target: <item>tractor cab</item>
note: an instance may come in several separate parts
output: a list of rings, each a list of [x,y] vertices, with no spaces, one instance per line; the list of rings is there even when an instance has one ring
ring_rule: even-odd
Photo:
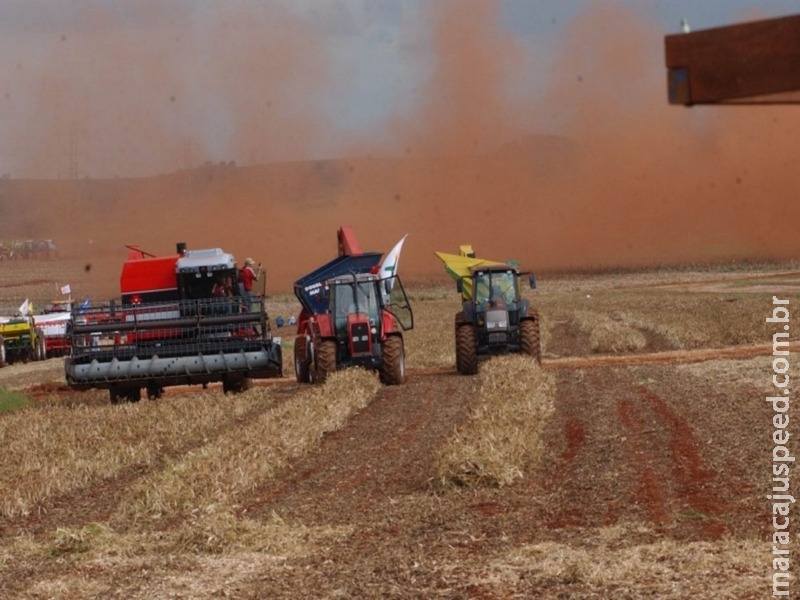
[[[339,346],[348,348],[346,354],[355,358],[361,356],[367,357],[373,355],[373,346],[378,345],[385,336],[384,310],[394,316],[401,328],[405,330],[413,328],[413,317],[408,300],[399,278],[379,279],[375,274],[361,273],[339,277],[326,282],[329,302],[329,313],[332,318],[334,335]]]
[[[519,294],[516,271],[509,269],[482,269],[473,271],[473,285],[475,302],[479,305],[479,310],[484,311],[491,308],[503,308],[510,311],[515,309],[519,299]]]
[[[511,344],[518,345],[518,330],[521,319],[527,317],[528,309],[528,302],[522,298],[520,287],[520,274],[517,269],[508,265],[496,264],[484,264],[470,268],[469,276],[458,280],[457,287],[463,298],[463,309],[465,317],[476,325],[478,344],[482,347],[491,347],[506,348]],[[535,278],[532,273],[528,279],[532,289],[536,287]]]

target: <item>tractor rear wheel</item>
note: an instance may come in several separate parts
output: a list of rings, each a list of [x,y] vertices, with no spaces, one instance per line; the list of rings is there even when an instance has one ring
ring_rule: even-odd
[[[520,323],[520,328],[519,332],[520,338],[520,349],[523,354],[529,355],[535,359],[537,363],[541,363],[540,335],[539,328],[539,320],[537,315],[531,318],[523,319]]]
[[[6,351],[5,344],[3,336],[0,336],[0,367],[4,367],[6,364]]]
[[[305,335],[299,335],[295,337],[294,346],[294,355],[296,379],[298,383],[308,383],[311,381],[310,376],[310,362],[308,349]]]
[[[404,354],[404,347],[403,338],[399,335],[389,335],[383,343],[383,359],[380,371],[380,377],[382,382],[388,385],[399,385],[404,383],[405,377]]]
[[[329,374],[336,371],[336,342],[332,340],[322,340],[317,345],[316,349],[315,382],[321,383],[325,383]]]
[[[459,325],[456,331],[456,365],[459,373],[465,375],[473,375],[477,373],[478,369],[477,340],[477,336],[475,328],[471,323],[464,323]]]
[[[455,333],[457,339],[458,331],[459,327],[465,323],[465,319],[464,312],[460,311],[461,312],[456,313],[454,321]],[[457,372],[461,373],[461,369],[458,352],[456,352],[456,364]]]

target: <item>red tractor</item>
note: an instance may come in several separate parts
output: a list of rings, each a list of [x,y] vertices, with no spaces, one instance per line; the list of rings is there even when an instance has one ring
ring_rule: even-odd
[[[391,385],[403,384],[405,378],[405,364],[403,332],[413,328],[413,314],[400,279],[395,275],[383,278],[378,275],[381,253],[362,253],[350,227],[341,227],[338,232],[340,253],[338,257],[295,282],[295,293],[302,306],[294,345],[295,371],[298,382],[324,382],[330,373],[349,366],[358,366],[379,371],[382,382]]]

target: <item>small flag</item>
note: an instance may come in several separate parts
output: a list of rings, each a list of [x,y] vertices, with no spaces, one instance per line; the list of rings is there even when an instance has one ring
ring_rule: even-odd
[[[71,294],[71,288],[70,284],[63,285],[60,289],[62,295],[67,295]]]
[[[77,312],[80,314],[85,313],[88,308],[90,305],[90,301],[88,297],[80,304],[80,305]]]
[[[388,278],[396,275],[399,263],[399,259],[403,244],[407,236],[406,233],[387,255],[383,262],[380,270],[381,278]]]
[[[20,306],[18,310],[19,314],[23,316],[28,316],[32,311],[32,307],[29,299],[26,299]]]

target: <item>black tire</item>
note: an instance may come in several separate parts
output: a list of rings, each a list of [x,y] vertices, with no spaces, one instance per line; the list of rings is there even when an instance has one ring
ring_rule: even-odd
[[[458,331],[459,327],[465,323],[465,318],[464,313],[465,312],[461,311],[456,314],[454,320],[454,331],[457,339]],[[461,373],[461,367],[458,352],[456,352],[456,366],[457,372]]]
[[[140,392],[139,388],[117,388],[113,387],[108,390],[111,404],[119,404],[127,402],[138,402],[140,399]]]
[[[305,335],[299,335],[295,337],[294,346],[294,358],[296,378],[298,383],[310,383],[310,359]]]
[[[137,388],[130,388],[126,391],[125,398],[128,402],[133,403],[139,402],[141,398],[141,392],[140,388],[136,387]]]
[[[389,385],[399,385],[404,383],[405,379],[404,348],[403,338],[399,335],[388,335],[383,344],[383,359],[380,371],[380,378],[383,383]]]
[[[109,388],[109,396],[111,404],[117,404],[121,403],[123,399],[118,390],[114,388]]]
[[[146,388],[147,394],[148,399],[152,400],[156,400],[161,398],[163,394],[164,390],[161,386],[155,383],[149,383]]]
[[[3,367],[7,365],[6,358],[6,349],[4,340],[3,336],[0,336],[0,367]]]
[[[538,315],[533,317],[524,319],[520,322],[519,337],[520,335],[520,351],[524,354],[531,356],[537,363],[541,363],[540,335],[539,330],[539,324]]]
[[[40,361],[46,360],[47,357],[45,341],[43,334],[37,336],[36,347],[37,345],[37,360],[42,360]]]
[[[458,373],[465,375],[475,375],[478,371],[477,336],[474,326],[468,322],[460,325],[456,331],[456,362]]]
[[[315,359],[316,364],[314,381],[318,383],[324,383],[327,379],[328,375],[336,371],[336,342],[332,340],[322,340],[317,345]]]
[[[251,378],[239,378],[223,379],[223,393],[227,394],[230,393],[241,393],[250,389],[251,383]]]

